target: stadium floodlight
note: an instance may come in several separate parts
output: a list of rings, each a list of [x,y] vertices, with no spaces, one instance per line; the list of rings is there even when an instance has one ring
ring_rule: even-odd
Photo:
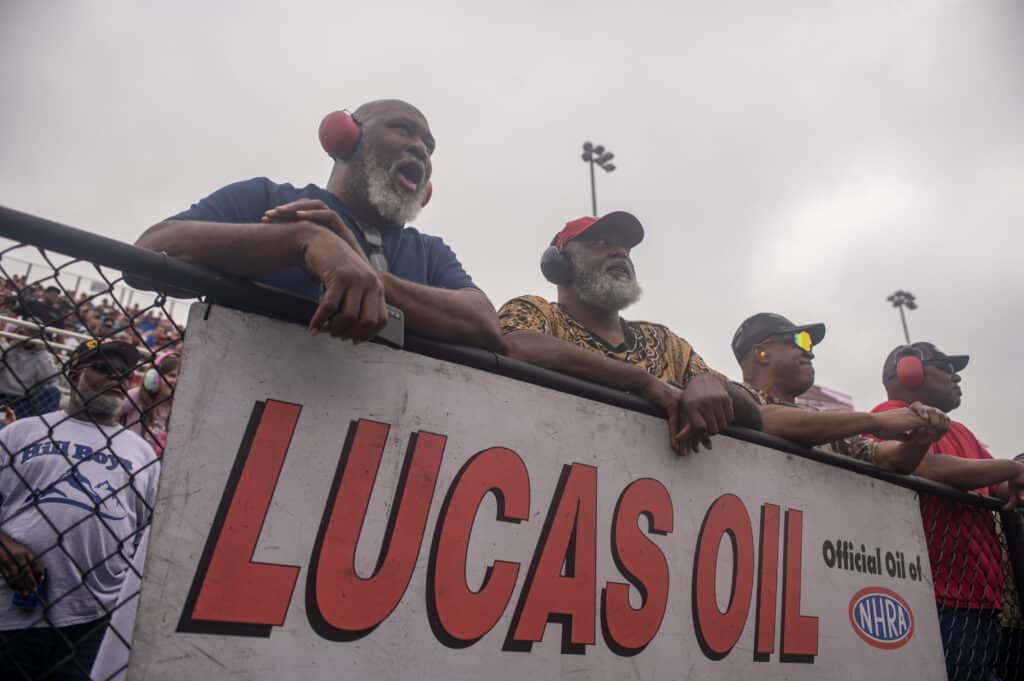
[[[886,298],[886,300],[899,310],[906,344],[910,344],[910,338],[904,310],[904,308],[911,310],[917,309],[916,298],[910,291],[898,290]]]
[[[607,172],[611,172],[615,170],[616,166],[610,162],[614,157],[613,153],[600,144],[596,145],[588,141],[583,143],[583,152],[581,156],[582,160],[589,164],[591,186],[592,208],[592,213],[596,218],[597,212],[596,193],[595,166],[599,167]]]

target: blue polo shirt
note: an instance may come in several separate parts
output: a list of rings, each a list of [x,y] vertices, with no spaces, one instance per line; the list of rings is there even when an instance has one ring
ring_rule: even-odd
[[[335,195],[315,185],[297,188],[289,184],[277,184],[263,177],[233,183],[222,188],[168,219],[234,223],[260,223],[265,212],[271,208],[302,199],[319,199],[341,216],[365,251],[369,251],[362,224]],[[475,286],[452,250],[441,238],[423,234],[413,227],[389,227],[379,227],[389,271],[396,276],[413,282],[441,288],[460,289]],[[289,268],[262,276],[259,282],[314,300],[319,299],[321,285],[299,268]]]

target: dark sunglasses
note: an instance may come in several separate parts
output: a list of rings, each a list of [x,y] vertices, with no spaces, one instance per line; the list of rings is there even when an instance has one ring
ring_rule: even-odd
[[[948,361],[940,359],[932,359],[921,362],[926,366],[934,367],[952,375],[956,373],[955,367]]]

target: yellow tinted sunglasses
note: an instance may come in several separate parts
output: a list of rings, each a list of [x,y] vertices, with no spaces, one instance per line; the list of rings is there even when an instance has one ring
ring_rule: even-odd
[[[793,334],[793,341],[795,345],[805,352],[811,352],[813,344],[811,336],[809,332],[805,330]]]

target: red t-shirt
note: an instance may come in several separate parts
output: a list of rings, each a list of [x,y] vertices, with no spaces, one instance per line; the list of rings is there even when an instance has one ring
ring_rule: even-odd
[[[921,495],[921,507],[937,599],[940,603],[962,608],[1001,609],[1004,582],[1003,556],[995,528],[993,511],[966,505],[939,496]],[[993,458],[965,425],[951,420],[950,429],[944,437],[932,445],[930,451],[967,459],[988,460]],[[909,406],[906,402],[891,400],[877,405],[871,412],[880,412]],[[982,494],[992,495],[993,489],[987,486],[974,490]]]

